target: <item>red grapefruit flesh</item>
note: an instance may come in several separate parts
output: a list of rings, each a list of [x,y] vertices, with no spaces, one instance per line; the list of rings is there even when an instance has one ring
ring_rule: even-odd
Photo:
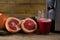
[[[24,25],[26,29],[31,30],[35,29],[35,25],[33,21],[29,20],[26,20],[24,24]]]
[[[21,25],[21,21],[18,19],[13,17],[9,17],[7,20],[5,26],[6,24],[6,28],[9,32],[13,32],[13,33],[17,32],[21,30],[21,26],[19,25]]]

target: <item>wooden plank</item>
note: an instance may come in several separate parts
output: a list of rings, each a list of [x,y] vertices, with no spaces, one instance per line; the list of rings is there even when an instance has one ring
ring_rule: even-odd
[[[45,0],[5,0],[7,1],[3,0],[0,0],[0,12],[3,12],[9,15],[10,16],[19,17],[17,18],[22,17],[26,17],[35,16],[38,10],[42,10],[46,8],[46,6],[45,2],[46,4]]]

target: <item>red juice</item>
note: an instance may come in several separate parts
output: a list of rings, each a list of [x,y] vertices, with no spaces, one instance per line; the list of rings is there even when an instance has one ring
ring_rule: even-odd
[[[43,18],[39,19],[38,21],[40,32],[42,34],[48,34],[50,31],[51,23],[51,19]]]

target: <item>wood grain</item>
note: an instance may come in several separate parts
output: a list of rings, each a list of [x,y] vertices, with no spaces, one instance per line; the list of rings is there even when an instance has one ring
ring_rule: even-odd
[[[46,0],[0,0],[0,12],[3,12],[8,15],[11,16],[21,18],[19,17],[23,18],[26,17],[35,16],[38,10],[41,10],[46,9]]]

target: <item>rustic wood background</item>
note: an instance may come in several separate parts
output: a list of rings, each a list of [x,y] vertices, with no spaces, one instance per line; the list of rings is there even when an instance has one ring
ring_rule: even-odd
[[[36,15],[38,10],[42,10],[46,8],[46,0],[0,0],[0,12],[4,12],[3,13],[8,15],[11,16],[16,17],[21,19],[21,18],[34,16]]]

